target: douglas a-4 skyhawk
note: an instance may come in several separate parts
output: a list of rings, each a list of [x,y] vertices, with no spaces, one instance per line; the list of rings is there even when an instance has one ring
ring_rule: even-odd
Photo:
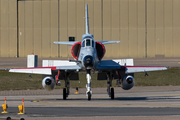
[[[135,82],[133,75],[137,72],[144,72],[162,70],[166,70],[167,68],[166,67],[158,66],[136,66],[120,65],[118,61],[108,60],[102,60],[103,57],[105,53],[105,44],[119,43],[121,41],[95,41],[93,35],[89,33],[88,7],[86,3],[85,16],[86,20],[85,18],[86,33],[82,35],[82,41],[64,42],[53,42],[56,44],[61,44],[72,45],[71,49],[71,53],[72,55],[75,59],[66,62],[66,65],[60,66],[39,67],[27,68],[18,68],[10,69],[9,72],[29,73],[38,74],[42,74],[44,77],[42,81],[42,84],[45,89],[49,90],[53,90],[56,85],[58,85],[60,79],[65,81],[65,87],[63,90],[63,98],[64,100],[68,97],[69,93],[69,86],[70,80],[77,80],[79,79],[79,75],[78,73],[82,71],[86,71],[87,85],[86,84],[87,92],[86,90],[87,100],[91,100],[92,93],[91,88],[91,72],[93,71],[97,71],[98,75],[98,80],[102,80],[103,79],[107,80],[107,92],[109,96],[112,99],[114,99],[114,88],[110,87],[112,86],[112,81],[113,79],[117,79],[120,81],[122,89],[127,90],[131,89],[134,85],[134,80]],[[67,64],[72,62],[76,63],[73,65],[69,65]]]

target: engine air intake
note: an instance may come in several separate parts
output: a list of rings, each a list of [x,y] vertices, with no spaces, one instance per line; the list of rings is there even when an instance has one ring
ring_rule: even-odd
[[[74,44],[71,48],[71,52],[72,56],[76,59],[78,59],[79,54],[81,46],[81,42],[78,42]]]
[[[105,46],[101,43],[100,42],[96,42],[96,49],[99,60],[101,60],[102,59],[104,55],[106,50],[105,51]]]

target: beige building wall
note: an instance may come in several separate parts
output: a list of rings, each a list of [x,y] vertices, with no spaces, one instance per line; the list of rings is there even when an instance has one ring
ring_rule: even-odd
[[[16,13],[17,8],[17,4],[16,0],[0,0],[0,57],[16,57],[17,55],[17,11]]]
[[[43,0],[45,1],[37,0],[26,0],[22,1],[18,1],[18,24],[19,28],[18,32],[19,48],[19,57],[25,57],[29,54],[35,54],[39,56],[40,57],[58,57],[58,45],[53,44],[53,41],[58,41],[58,7],[58,0]]]
[[[0,0],[0,48],[0,57],[25,57],[29,54],[35,54],[41,57],[71,57],[71,51],[70,53],[71,46],[65,45],[57,45],[52,42],[57,41],[68,41],[70,37],[75,37],[75,41],[81,41],[82,36],[85,32],[85,4],[88,3],[89,11],[89,15],[90,33],[93,34],[96,41],[109,41],[120,40],[121,42],[117,44],[112,44],[106,45],[106,52],[105,57],[120,58],[134,57],[134,58],[157,57],[180,57],[180,17],[179,11],[180,11],[180,0]]]
[[[177,12],[180,11],[180,1],[178,0],[147,0],[147,57],[156,57],[160,56],[169,57],[180,57],[180,33],[180,14]]]

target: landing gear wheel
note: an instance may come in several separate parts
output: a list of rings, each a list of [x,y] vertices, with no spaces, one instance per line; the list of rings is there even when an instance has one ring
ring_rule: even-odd
[[[63,100],[66,100],[66,88],[63,88]]]
[[[114,88],[111,88],[111,98],[113,101],[114,97]]]
[[[88,100],[91,100],[91,93],[89,92],[87,93],[88,97]]]

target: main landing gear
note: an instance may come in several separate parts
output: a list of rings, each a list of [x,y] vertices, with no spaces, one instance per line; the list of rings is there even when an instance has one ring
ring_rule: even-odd
[[[112,82],[113,78],[111,73],[109,71],[107,74],[107,92],[109,96],[109,98],[110,96],[113,101],[114,98],[114,88],[111,88],[112,84]]]
[[[86,73],[87,82],[86,87],[87,88],[86,95],[88,100],[91,100],[92,95],[91,86],[91,71],[92,70],[88,69],[87,68]],[[112,79],[113,81],[112,73],[108,72],[107,75],[107,92],[109,96],[113,101],[114,97],[114,88],[110,87],[112,86]],[[70,85],[69,78],[69,74],[67,71],[64,75],[65,84],[65,88],[63,88],[63,100],[67,100],[66,99],[68,96],[70,92],[69,91]]]
[[[89,69],[87,69],[86,78],[87,78],[87,82],[86,89],[87,87],[86,95],[88,100],[91,100],[92,93],[91,88],[91,70]]]
[[[64,78],[65,82],[65,88],[63,88],[63,100],[67,100],[66,99],[68,96],[70,92],[69,91],[70,86],[69,77],[69,73],[65,73],[65,80]]]
[[[66,93],[66,88],[63,88],[63,100],[66,100],[66,96],[67,98]]]
[[[91,71],[92,70],[88,69],[87,70],[86,76],[87,80],[86,89],[87,87],[86,95],[88,100],[91,100],[92,95],[91,86]],[[65,84],[65,88],[63,88],[63,101],[64,99],[65,101],[68,96],[70,92],[69,91],[70,86],[69,77],[70,73],[66,72],[64,75]]]

